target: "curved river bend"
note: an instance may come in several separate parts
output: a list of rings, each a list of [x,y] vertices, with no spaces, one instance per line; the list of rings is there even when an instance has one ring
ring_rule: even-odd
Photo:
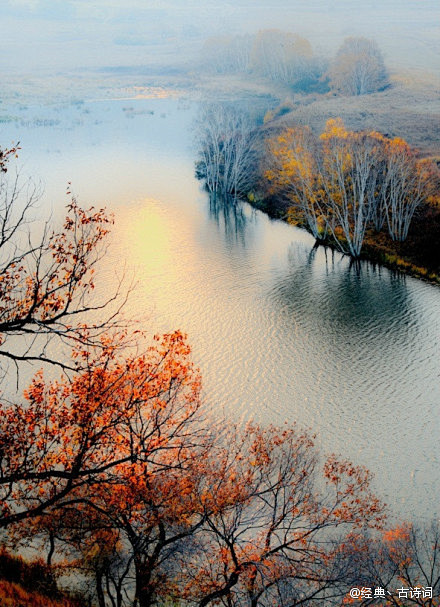
[[[367,466],[375,475],[375,488],[400,517],[430,517],[437,513],[440,482],[439,450],[440,420],[439,344],[440,340],[440,289],[411,278],[396,275],[364,263],[359,273],[350,267],[349,259],[313,247],[310,235],[269,218],[245,205],[234,212],[211,206],[194,178],[194,151],[190,143],[194,108],[174,99],[99,101],[75,105],[23,108],[18,122],[2,125],[2,143],[20,139],[25,173],[44,176],[46,194],[43,203],[53,208],[55,217],[61,215],[66,183],[70,180],[82,204],[108,205],[116,214],[112,251],[104,263],[101,280],[107,284],[126,268],[135,273],[137,284],[128,312],[154,333],[179,328],[187,333],[203,377],[205,398],[210,407],[234,419],[253,417],[264,422],[281,423],[294,420],[316,432],[323,452],[334,452]]]

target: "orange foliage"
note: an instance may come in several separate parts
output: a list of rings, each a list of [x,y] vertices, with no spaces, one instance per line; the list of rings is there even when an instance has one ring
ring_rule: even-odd
[[[38,189],[30,183],[25,189],[17,176],[5,175],[9,161],[19,148],[0,151],[0,174],[2,194],[0,198],[0,328],[0,365],[3,360],[14,361],[18,374],[20,362],[29,361],[47,362],[72,371],[79,365],[68,360],[68,354],[64,351],[59,351],[57,356],[51,355],[47,344],[52,337],[60,345],[71,342],[96,343],[98,336],[115,325],[118,302],[117,292],[106,300],[93,299],[95,266],[104,253],[104,243],[113,219],[102,209],[82,209],[73,196],[67,208],[67,216],[61,230],[51,232],[48,224],[38,223],[31,215],[39,195]],[[95,324],[90,323],[90,313],[100,309],[100,320]],[[115,306],[106,317],[101,311],[113,301]]]
[[[18,145],[9,149],[0,149],[0,172],[5,173],[7,172],[7,165],[8,161],[11,156],[16,156],[19,149],[18,144],[16,144]]]
[[[21,557],[12,555],[3,548],[0,548],[0,604],[5,607],[80,607],[80,604],[57,590],[54,578],[54,571],[44,563],[41,559],[28,562]]]
[[[185,454],[185,440],[188,435],[188,426],[199,408],[200,379],[189,360],[190,349],[180,331],[156,339],[156,344],[150,347],[145,355],[132,358],[120,356],[116,347],[118,339],[101,338],[101,348],[91,349],[78,344],[72,356],[81,360],[82,369],[70,382],[64,378],[48,384],[42,372],[37,373],[25,394],[26,404],[3,405],[0,423],[0,452],[2,456],[0,483],[4,496],[0,512],[0,523],[4,525],[41,513],[73,491],[99,482],[102,486],[116,475],[137,479],[139,462],[147,463],[152,471],[171,468],[169,462],[163,462],[163,454],[178,465]]]
[[[339,543],[334,543],[332,533],[346,530],[348,543],[354,530],[382,526],[382,507],[369,489],[369,475],[366,470],[330,457],[323,468],[327,490],[317,491],[316,482],[322,483],[312,437],[293,428],[263,428],[250,424],[242,431],[232,427],[226,428],[224,436],[208,431],[192,417],[198,410],[191,399],[183,408],[186,412],[182,418],[173,416],[173,401],[156,407],[152,399],[152,412],[143,411],[148,425],[148,414],[160,415],[170,409],[167,424],[161,426],[161,435],[148,456],[122,461],[96,483],[79,485],[46,517],[36,518],[29,530],[30,536],[43,530],[45,525],[56,530],[57,537],[71,545],[81,554],[82,567],[105,568],[107,560],[130,547],[136,582],[136,596],[141,607],[149,605],[160,596],[196,600],[204,606],[221,597],[237,599],[245,592],[250,596],[271,597],[271,588],[281,583],[299,585],[303,593],[317,594],[326,587],[326,571],[346,556]],[[40,402],[40,387],[32,395]],[[124,450],[124,435],[119,444]],[[182,434],[176,431],[182,422]]]
[[[318,595],[325,588],[326,569],[341,557],[341,551],[332,544],[331,530],[347,528],[347,532],[367,526],[378,527],[383,523],[382,506],[369,490],[369,475],[366,470],[331,458],[325,464],[324,475],[328,482],[326,498],[316,493],[317,470],[312,438],[291,428],[261,428],[249,424],[244,433],[229,441],[226,448],[217,453],[210,472],[215,498],[211,503],[205,495],[205,515],[208,524],[199,531],[200,552],[196,552],[190,561],[184,558],[179,583],[181,597],[200,601],[199,605],[206,605],[217,599],[226,598],[234,604],[242,595],[269,605],[279,584],[301,589],[301,597]]]
[[[384,531],[383,535],[383,539],[386,544],[391,545],[397,542],[403,541],[404,542],[408,542],[410,537],[410,527],[407,525],[404,525]]]
[[[108,233],[108,225],[111,221],[102,209],[97,211],[92,208],[87,211],[82,210],[73,199],[68,206],[68,216],[60,233],[53,233],[36,254],[40,256],[37,269],[26,262],[28,254],[20,255],[0,271],[0,332],[16,331],[32,323],[37,323],[42,326],[55,322],[68,314],[75,296],[81,289],[81,298],[95,287],[91,270],[98,245]]]
[[[359,257],[367,228],[374,227],[378,232],[386,225],[392,240],[405,241],[415,211],[422,203],[434,199],[438,172],[432,162],[419,160],[415,151],[401,138],[390,139],[377,132],[354,132],[347,130],[342,120],[337,118],[327,121],[324,132],[317,139],[307,127],[292,127],[268,141],[268,166],[265,174],[271,185],[271,192],[286,197],[292,206],[296,217],[303,218],[308,228],[317,239],[330,239],[342,252]]]

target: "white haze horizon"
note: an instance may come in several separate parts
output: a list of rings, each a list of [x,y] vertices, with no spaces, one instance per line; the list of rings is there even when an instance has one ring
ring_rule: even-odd
[[[28,74],[108,67],[172,66],[193,61],[198,55],[206,38],[217,35],[234,35],[275,28],[296,33],[309,39],[317,55],[333,54],[347,36],[364,36],[374,39],[382,50],[387,64],[392,69],[410,68],[438,74],[440,70],[440,3],[436,0],[373,0],[367,4],[356,0],[281,0],[270,2],[259,0],[238,0],[234,2],[167,0],[145,1],[139,0],[12,0],[2,0],[0,11],[0,44],[3,74],[18,73]]]

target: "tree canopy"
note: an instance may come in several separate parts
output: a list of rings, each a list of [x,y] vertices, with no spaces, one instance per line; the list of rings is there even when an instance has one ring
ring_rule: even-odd
[[[382,54],[377,44],[372,40],[362,37],[350,37],[345,39],[338,51],[329,72],[331,88],[340,93],[348,95],[360,95],[374,92],[383,88],[389,82]]]
[[[389,138],[375,131],[348,131],[340,118],[327,121],[325,131],[317,138],[308,127],[297,126],[286,129],[281,134],[269,139],[266,176],[276,192],[283,194],[294,209],[300,214],[311,233],[319,240],[329,239],[343,252],[359,258],[367,229],[374,227],[378,232],[385,225],[391,238],[398,241],[405,241],[415,210],[433,194],[437,169],[432,162],[419,159],[416,152],[401,138]]]

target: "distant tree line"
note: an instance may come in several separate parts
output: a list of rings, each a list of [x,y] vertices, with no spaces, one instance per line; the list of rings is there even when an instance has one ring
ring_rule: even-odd
[[[380,90],[388,85],[388,77],[381,51],[375,42],[363,37],[352,37],[345,39],[333,60],[324,59],[315,55],[309,41],[295,33],[274,29],[266,29],[252,35],[219,36],[208,38],[202,50],[202,67],[208,72],[214,74],[254,74],[291,87],[297,91],[315,91],[323,92],[330,90],[338,94],[351,95],[362,95]]]

